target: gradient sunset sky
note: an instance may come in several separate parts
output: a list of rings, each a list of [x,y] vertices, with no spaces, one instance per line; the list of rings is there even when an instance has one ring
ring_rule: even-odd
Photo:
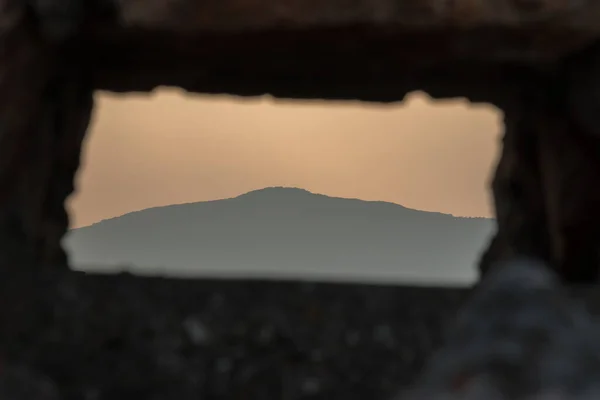
[[[405,103],[386,106],[361,104],[356,102],[296,102],[260,98],[242,100],[234,97],[188,95],[176,90],[162,90],[150,95],[130,95],[98,94],[95,115],[84,149],[83,166],[77,177],[77,192],[69,201],[73,227],[84,226],[103,219],[154,206],[225,198],[268,186],[293,186],[328,195],[395,202],[411,208],[448,213],[461,216],[491,216],[488,190],[491,168],[495,165],[500,141],[500,114],[490,106],[469,104],[463,101],[432,101],[421,93],[412,94]]]

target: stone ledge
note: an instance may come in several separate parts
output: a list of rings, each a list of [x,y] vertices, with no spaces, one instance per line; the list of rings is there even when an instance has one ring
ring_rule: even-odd
[[[559,0],[502,0],[498,1],[480,0],[335,0],[315,1],[293,0],[256,0],[252,1],[228,0],[217,2],[186,0],[116,0],[116,13],[125,26],[184,32],[262,30],[272,28],[308,28],[334,26],[368,25],[385,27],[400,26],[416,30],[425,30],[441,28],[454,28],[499,27],[513,28],[531,26],[571,28],[580,32],[598,32],[598,27],[594,22],[599,16],[600,8],[592,1],[567,2]]]
[[[497,102],[497,92],[508,86],[518,86],[530,79],[522,70],[546,71],[554,69],[566,57],[592,45],[600,35],[600,3],[590,1],[568,2],[553,0],[503,0],[499,1],[449,0],[352,0],[301,1],[295,0],[261,0],[253,1],[225,0],[217,2],[185,0],[122,0],[114,2],[99,0],[84,6],[80,0],[65,0],[62,13],[39,9],[40,19],[50,26],[60,26],[47,31],[65,31],[85,6],[89,9],[75,37],[72,64],[82,64],[92,72],[94,85],[98,89],[120,92],[150,90],[162,85],[175,86],[197,93],[254,96],[268,94],[281,98],[351,100],[386,102],[401,101],[408,92],[420,89],[440,98],[464,96],[474,101]],[[43,3],[60,4],[53,0],[47,0]]]
[[[126,275],[95,275],[76,272],[29,275],[2,278],[2,326],[0,350],[6,363],[25,366],[55,383],[64,399],[82,398],[86,394],[97,400],[141,398],[164,399],[220,398],[235,399],[383,399],[412,380],[433,348],[439,344],[446,324],[462,302],[467,290],[446,288],[297,282],[149,278]],[[593,313],[600,311],[600,292],[582,289],[577,294],[585,299]]]

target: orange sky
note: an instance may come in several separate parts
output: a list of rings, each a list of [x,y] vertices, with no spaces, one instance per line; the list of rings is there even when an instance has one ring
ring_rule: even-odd
[[[229,197],[267,186],[294,186],[329,195],[396,202],[412,208],[473,216],[490,216],[487,182],[496,159],[499,141],[500,115],[488,105],[473,106],[461,101],[432,102],[422,94],[413,94],[408,102],[391,106],[365,105],[353,102],[339,103],[275,101],[269,98],[244,100],[228,97],[189,96],[174,90],[162,90],[153,95],[115,95],[99,94],[91,131],[88,136],[77,182],[78,193],[70,199],[74,227],[148,207]]]

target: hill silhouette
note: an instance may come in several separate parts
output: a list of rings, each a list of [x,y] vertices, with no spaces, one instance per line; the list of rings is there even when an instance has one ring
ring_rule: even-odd
[[[136,273],[157,273],[173,275],[251,275],[289,277],[383,280],[428,281],[465,283],[475,278],[474,264],[494,227],[493,220],[482,218],[462,218],[440,213],[413,210],[393,203],[331,197],[295,188],[272,187],[250,192],[234,198],[152,208],[130,213],[71,231],[65,240],[76,268],[96,270],[126,267]]]

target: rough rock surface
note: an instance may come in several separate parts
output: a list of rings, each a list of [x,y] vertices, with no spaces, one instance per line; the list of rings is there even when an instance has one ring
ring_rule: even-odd
[[[9,309],[3,307],[2,321],[11,321],[0,333],[0,364],[25,365],[31,372],[53,383],[62,399],[125,400],[135,398],[158,399],[383,399],[411,381],[429,353],[441,340],[444,325],[453,315],[465,294],[465,290],[295,282],[245,281],[146,278],[127,275],[97,275],[54,271],[27,275],[3,275],[0,286],[3,303],[19,287],[20,296],[29,299],[27,313],[17,303]],[[0,368],[0,391],[4,372]]]
[[[186,0],[123,0],[111,2],[98,0],[95,22],[88,25],[80,42],[93,70],[96,87],[113,91],[149,90],[159,85],[174,85],[194,92],[245,95],[271,94],[278,97],[344,99],[375,101],[401,101],[410,90],[426,90],[435,97],[462,96],[479,101],[498,102],[506,87],[526,81],[521,70],[549,71],[555,68],[558,61],[594,43],[600,34],[596,21],[600,18],[600,5],[594,1],[528,0],[328,0],[324,1],[272,0],[245,1],[225,0],[218,2]]]
[[[505,103],[505,130],[502,153],[492,183],[492,189],[498,226],[498,232],[481,261],[481,269],[485,274],[495,260],[525,255],[543,259],[558,272],[563,280],[571,282],[597,282],[599,278],[600,209],[596,206],[600,200],[600,187],[596,184],[600,178],[600,136],[597,128],[592,128],[591,121],[599,115],[594,109],[596,92],[593,85],[582,86],[580,82],[596,79],[588,70],[595,63],[597,52],[584,53],[566,63],[563,72],[555,76],[535,78],[515,91],[511,101]],[[572,108],[574,104],[584,104],[585,107]],[[575,79],[577,70],[581,75]]]
[[[124,400],[134,398],[163,399],[385,399],[414,380],[431,351],[439,346],[448,326],[469,290],[464,289],[404,287],[294,282],[197,280],[147,278],[125,275],[97,275],[54,271],[22,276],[2,276],[0,294],[18,286],[22,296],[31,300],[28,314],[20,313],[15,304],[12,315],[2,314],[3,320],[12,322],[0,337],[0,361],[9,365],[26,365],[40,382],[52,382],[64,399]],[[593,313],[600,313],[600,292],[591,288],[575,290],[575,296],[584,298]]]
[[[3,364],[0,370],[0,398],[14,400],[60,400],[58,388],[51,380],[37,373],[35,373],[26,367]]]
[[[61,57],[61,51],[41,36],[34,19],[23,1],[1,0],[0,5],[0,83],[0,265],[4,268],[14,265],[33,267],[66,267],[66,256],[60,244],[60,240],[68,228],[68,219],[64,206],[65,199],[72,192],[74,175],[79,165],[80,146],[86,131],[92,107],[93,90],[85,70]]]
[[[400,394],[399,400],[543,400],[591,400],[600,397],[600,345],[598,341],[600,326],[597,319],[592,319],[583,306],[571,300],[555,275],[543,264],[532,260],[516,259],[496,270],[484,280],[462,308],[446,339],[442,349],[430,359],[423,375],[412,389]]]
[[[193,398],[283,398],[378,398],[409,381],[441,334],[441,328],[466,294],[462,291],[416,288],[385,288],[292,284],[202,282],[95,276],[69,272],[60,239],[69,225],[63,202],[72,191],[82,141],[91,115],[93,90],[148,91],[162,84],[197,92],[301,98],[346,99],[385,102],[402,100],[409,91],[424,90],[434,97],[462,97],[494,104],[505,112],[506,131],[502,156],[492,186],[499,228],[481,262],[481,273],[488,274],[497,260],[524,254],[543,259],[566,282],[596,282],[599,277],[600,243],[600,131],[598,127],[600,2],[592,0],[252,0],[0,0],[0,343],[0,359],[6,371],[0,381],[0,395],[31,378],[31,396],[68,399]],[[596,293],[583,291],[591,305],[600,306]]]
[[[600,239],[600,215],[594,206],[600,198],[600,192],[593,183],[600,172],[600,149],[596,121],[597,39],[599,34],[600,4],[593,1],[525,0],[378,0],[276,1],[112,0],[1,0],[0,5],[0,41],[4,55],[0,68],[1,117],[4,123],[0,138],[3,156],[0,171],[0,242],[3,264],[66,266],[66,256],[58,241],[69,225],[63,202],[73,190],[73,176],[78,166],[81,143],[91,114],[93,89],[120,91],[148,91],[160,85],[174,85],[189,91],[243,95],[271,94],[279,97],[399,101],[411,90],[424,90],[436,97],[462,96],[495,104],[506,112],[506,143],[493,188],[499,223],[498,235],[483,258],[481,270],[486,273],[491,261],[522,251],[545,259],[569,281],[588,281],[598,279],[597,243]]]

